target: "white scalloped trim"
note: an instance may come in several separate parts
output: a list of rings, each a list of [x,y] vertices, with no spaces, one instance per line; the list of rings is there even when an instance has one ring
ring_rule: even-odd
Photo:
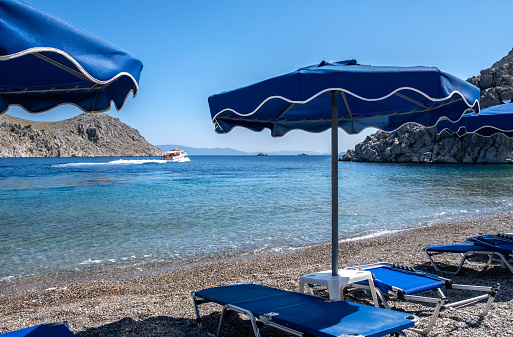
[[[212,122],[215,123],[215,119],[221,114],[227,111],[230,111],[242,117],[252,116],[257,111],[269,100],[277,98],[290,103],[297,104],[303,104],[307,103],[322,94],[326,92],[333,91],[340,91],[346,93],[355,97],[361,100],[370,101],[376,101],[383,100],[391,96],[397,92],[403,90],[411,90],[416,92],[422,95],[433,102],[446,100],[458,93],[462,98],[467,106],[472,107],[477,103],[479,107],[479,101],[475,100],[473,104],[470,104],[462,94],[458,91],[453,91],[451,94],[444,98],[438,98],[440,99],[433,98],[421,91],[417,89],[410,87],[401,87],[382,97],[378,98],[366,98],[358,95],[348,90],[341,88],[331,88],[325,89],[314,95],[306,100],[302,101],[294,101],[289,99],[282,96],[271,96],[264,100],[256,109],[249,113],[245,114],[240,113],[233,109],[229,108],[224,109],[218,113],[213,117]]]
[[[90,81],[97,84],[104,85],[108,85],[123,76],[127,76],[131,78],[134,84],[135,88],[131,90],[135,99],[138,91],[138,84],[134,77],[129,73],[125,72],[121,72],[116,75],[110,79],[105,81],[100,80],[95,78],[91,75],[72,57],[67,53],[59,49],[50,47],[35,47],[13,54],[8,55],[0,56],[0,61],[6,61],[20,57],[30,54],[42,52],[51,52],[59,54],[65,57],[69,60],[79,69],[80,73],[86,77]]]

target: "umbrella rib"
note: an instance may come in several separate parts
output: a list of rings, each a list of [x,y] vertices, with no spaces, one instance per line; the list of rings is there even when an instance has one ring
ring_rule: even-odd
[[[418,101],[409,97],[399,93],[400,92],[395,92],[394,94],[413,103],[414,103],[425,108],[429,108],[429,106],[425,105],[425,104]]]
[[[99,86],[95,85],[91,87],[86,87],[84,88],[80,87],[57,89],[54,88],[48,89],[29,90],[27,89],[15,91],[2,91],[2,88],[0,88],[0,95],[15,94],[36,93],[58,92],[84,91],[98,90],[98,91],[103,89],[108,86],[106,85]]]
[[[73,75],[74,76],[86,81],[90,82],[90,80],[85,76],[79,72],[72,69],[48,57],[36,52],[37,53],[33,53],[33,55],[57,67]]]
[[[352,119],[353,119],[352,111],[351,110],[346,97],[344,92],[342,91],[341,90],[341,95],[343,99],[347,110],[351,120]]]
[[[294,104],[295,106],[295,103],[291,103],[287,108],[274,119],[274,122],[276,122],[293,106]]]
[[[252,123],[259,122],[277,123],[281,121],[279,121],[268,119],[270,120],[262,120],[246,118],[228,117],[229,116],[224,117],[218,116],[215,120],[220,119],[225,120],[254,122]],[[428,106],[424,109],[417,110],[416,112],[424,112],[432,110],[462,100],[462,97],[446,102],[435,107],[430,107]],[[327,122],[331,119],[320,119],[312,120],[287,120],[287,123],[298,123],[307,121],[310,122]],[[378,115],[384,117],[396,115],[409,114],[415,110],[410,110],[403,112],[396,112],[385,114]],[[342,118],[337,119],[340,121],[347,120],[360,120],[377,117],[375,116],[368,117],[360,117]]]

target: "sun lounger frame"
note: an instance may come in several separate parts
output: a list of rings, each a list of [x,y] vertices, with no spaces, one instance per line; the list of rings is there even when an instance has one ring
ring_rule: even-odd
[[[513,272],[513,267],[510,262],[513,251],[508,250],[497,247],[496,243],[502,241],[502,242],[513,243],[513,234],[500,234],[496,235],[481,235],[465,239],[468,244],[452,244],[424,247],[422,249],[426,254],[437,272],[452,274],[458,274],[465,263],[471,257],[478,255],[488,255],[488,260],[483,269],[484,271],[491,266],[495,256],[499,262],[500,261],[502,268],[508,268],[512,274]],[[461,259],[455,271],[445,270],[440,269],[436,262],[434,261],[433,256],[441,255],[446,253],[461,254]]]
[[[450,289],[486,292],[486,294],[455,302],[449,302],[441,288],[432,289],[437,292],[438,297],[432,297],[408,294],[404,290],[397,286],[393,286],[385,293],[379,288],[379,284],[375,280],[374,285],[379,298],[386,309],[392,309],[387,301],[394,300],[402,300],[418,302],[435,304],[435,308],[433,309],[433,313],[424,329],[418,328],[412,328],[408,329],[423,335],[427,335],[432,329],[440,314],[445,311],[459,309],[482,301],[486,301],[485,307],[476,316],[483,317],[487,315],[500,287],[498,283],[494,286],[482,286],[455,284],[449,279],[417,270],[413,268],[395,264],[387,263],[371,263],[348,267],[347,269],[366,270],[371,271],[376,268],[385,267],[407,272],[416,275],[429,278],[443,282],[444,288]],[[369,286],[363,283],[348,284],[344,289],[345,293],[356,290],[370,290]]]
[[[227,303],[223,304],[225,300],[216,300],[208,296],[201,296],[201,292],[205,290],[224,288],[232,286],[244,286],[251,285],[279,291],[280,290],[255,284],[236,284],[218,287],[192,292],[192,297],[194,305],[197,323],[201,326],[201,317],[199,309],[199,305],[203,303],[213,302],[222,305],[222,310],[217,329],[216,336],[220,336],[222,328],[225,318],[230,310],[247,316],[250,320],[255,337],[260,337],[259,326],[264,325],[276,328],[290,334],[297,336],[312,337],[317,335],[295,329],[285,325],[273,321],[273,317],[280,314],[272,312],[265,313],[260,315],[256,315],[249,309],[241,307],[245,301],[250,301],[262,299],[266,297],[247,299],[233,303]],[[312,299],[310,303],[308,300],[301,304],[308,305],[330,303],[333,305],[345,303],[346,305],[357,306],[374,310],[384,310],[353,303],[340,301],[333,302],[327,301],[323,297],[297,292],[283,291],[283,293],[296,294],[308,299]],[[407,314],[409,316],[403,318],[414,325],[418,320],[418,316]],[[400,330],[388,331],[390,328],[383,334],[399,334],[406,336],[404,332]],[[344,334],[340,336],[354,337],[363,336],[359,334]],[[237,303],[243,303],[238,306]],[[400,313],[404,315],[406,313]],[[284,308],[279,308],[279,310]]]

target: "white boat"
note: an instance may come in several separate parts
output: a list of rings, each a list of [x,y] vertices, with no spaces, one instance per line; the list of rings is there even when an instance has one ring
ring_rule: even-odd
[[[177,149],[173,149],[173,150],[168,151],[163,155],[161,156],[161,160],[163,160],[175,162],[184,162],[189,161],[191,160],[187,157],[187,153],[182,150]]]

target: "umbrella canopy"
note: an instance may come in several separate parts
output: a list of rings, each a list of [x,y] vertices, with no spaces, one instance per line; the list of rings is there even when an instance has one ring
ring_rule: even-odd
[[[218,133],[227,133],[235,126],[242,126],[258,132],[268,127],[274,137],[282,136],[291,130],[298,129],[313,132],[323,132],[331,127],[331,93],[338,95],[338,126],[350,134],[356,134],[368,127],[374,127],[386,131],[393,131],[405,123],[413,122],[426,126],[434,126],[442,116],[456,122],[464,112],[479,111],[479,89],[456,77],[433,67],[380,67],[360,65],[354,60],[330,63],[323,62],[319,65],[302,68],[294,72],[273,78],[242,88],[209,97],[210,111]]]
[[[63,104],[73,104],[85,111],[99,112],[109,110],[112,102],[119,111],[130,93],[137,94],[142,63],[132,55],[86,31],[72,25],[21,0],[0,0],[0,114],[5,112],[14,104],[32,113],[42,112]]]
[[[472,113],[464,115],[459,121],[453,123],[446,120],[439,122],[436,127],[438,133],[447,130],[453,133],[457,133],[461,136],[467,133],[476,133],[482,136],[491,136],[497,133],[502,133],[509,137],[513,137],[513,102],[510,102],[486,108],[480,111],[479,116]]]
[[[456,122],[464,113],[479,112],[479,89],[460,79],[433,67],[376,67],[357,64],[356,59],[338,62],[322,62],[318,65],[307,67],[245,87],[211,96],[208,98],[212,120],[218,133],[226,133],[236,126],[241,126],[254,131],[260,131],[266,128],[271,129],[271,135],[275,137],[283,136],[290,130],[298,129],[313,132],[321,132],[331,128],[332,135],[332,275],[338,275],[338,126],[350,134],[356,134],[368,127],[374,127],[386,131],[392,131],[407,123],[417,123],[424,126],[434,126],[442,117]]]

